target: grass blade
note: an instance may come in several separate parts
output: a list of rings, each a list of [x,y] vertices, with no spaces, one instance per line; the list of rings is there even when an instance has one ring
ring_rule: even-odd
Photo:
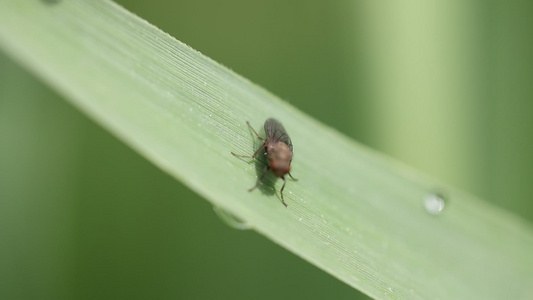
[[[378,299],[525,298],[533,294],[533,230],[531,225],[472,196],[429,178],[357,144],[309,117],[260,88],[129,13],[112,2],[71,0],[59,2],[0,1],[0,48],[63,94],[65,98],[162,169],[188,185],[215,205],[231,212],[261,233],[352,286]],[[288,209],[280,203],[278,192],[282,182],[270,179],[260,191],[246,192],[254,183],[262,164],[234,158],[229,151],[251,155],[257,144],[245,123],[247,119],[258,129],[269,116],[281,121],[291,136],[295,149],[293,173],[299,182],[288,182],[285,192]],[[432,215],[425,211],[422,200],[438,191],[444,193],[447,203],[442,215]]]

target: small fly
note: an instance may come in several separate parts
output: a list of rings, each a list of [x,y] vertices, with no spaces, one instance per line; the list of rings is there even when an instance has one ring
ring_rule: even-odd
[[[261,138],[248,121],[246,123],[252,130],[259,140],[263,141],[263,145],[251,156],[238,155],[232,152],[230,153],[236,157],[249,158],[254,158],[264,150],[267,160],[267,165],[254,186],[247,191],[252,192],[262,181],[269,170],[277,177],[280,177],[284,182],[280,191],[282,203],[287,207],[287,205],[284,200],[283,193],[286,183],[285,175],[288,174],[293,180],[297,181],[290,173],[291,167],[291,163],[293,156],[293,148],[291,140],[283,127],[277,120],[270,118],[265,121],[264,128],[266,135],[266,139]]]

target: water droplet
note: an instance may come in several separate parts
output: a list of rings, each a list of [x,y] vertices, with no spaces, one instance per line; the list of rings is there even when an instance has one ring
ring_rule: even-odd
[[[251,225],[239,218],[225,210],[219,207],[215,206],[213,208],[217,216],[227,225],[232,228],[240,230],[247,230],[252,228]]]
[[[440,193],[431,193],[433,194],[426,195],[423,199],[424,208],[425,208],[428,213],[432,214],[437,215],[442,213],[445,205],[445,201],[444,196]]]

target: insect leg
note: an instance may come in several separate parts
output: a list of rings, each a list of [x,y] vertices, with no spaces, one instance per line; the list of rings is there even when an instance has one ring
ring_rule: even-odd
[[[298,179],[294,178],[291,174],[290,172],[288,173],[291,178],[295,181],[298,181]]]
[[[287,207],[289,206],[285,203],[283,195],[283,191],[285,187],[286,183],[286,181],[284,177],[281,177],[284,182],[282,187],[280,191],[282,202],[285,207]]]
[[[269,169],[269,168],[270,167],[266,166],[262,174],[258,180],[257,180],[255,185],[247,191],[251,192],[256,188],[257,188],[260,183],[261,183]]]
[[[236,154],[233,152],[229,152],[233,155],[237,157],[246,158],[252,158],[252,159],[256,157],[259,152],[265,148],[266,146],[264,143],[252,156],[248,156]]]
[[[247,124],[251,129],[257,137],[259,139],[262,141],[263,141],[265,140],[258,135],[258,134],[248,121],[246,122]]]

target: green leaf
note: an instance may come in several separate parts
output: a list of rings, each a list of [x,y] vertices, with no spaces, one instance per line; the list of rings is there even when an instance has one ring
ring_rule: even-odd
[[[214,205],[232,213],[249,226],[341,280],[377,299],[519,299],[533,296],[533,229],[531,225],[474,197],[428,177],[360,145],[318,122],[265,91],[109,1],[13,1],[0,1],[0,48],[58,91],[68,100],[149,160],[202,195]],[[292,173],[299,181],[288,180],[285,192],[286,208],[281,204],[279,192],[282,182],[270,176],[259,189],[251,193],[246,192],[255,182],[264,162],[235,158],[229,153],[251,154],[257,147],[257,141],[244,122],[248,119],[257,130],[268,117],[275,117],[283,123],[293,141],[295,153]],[[445,199],[445,209],[436,215],[424,209],[424,199],[435,200],[440,192]]]

